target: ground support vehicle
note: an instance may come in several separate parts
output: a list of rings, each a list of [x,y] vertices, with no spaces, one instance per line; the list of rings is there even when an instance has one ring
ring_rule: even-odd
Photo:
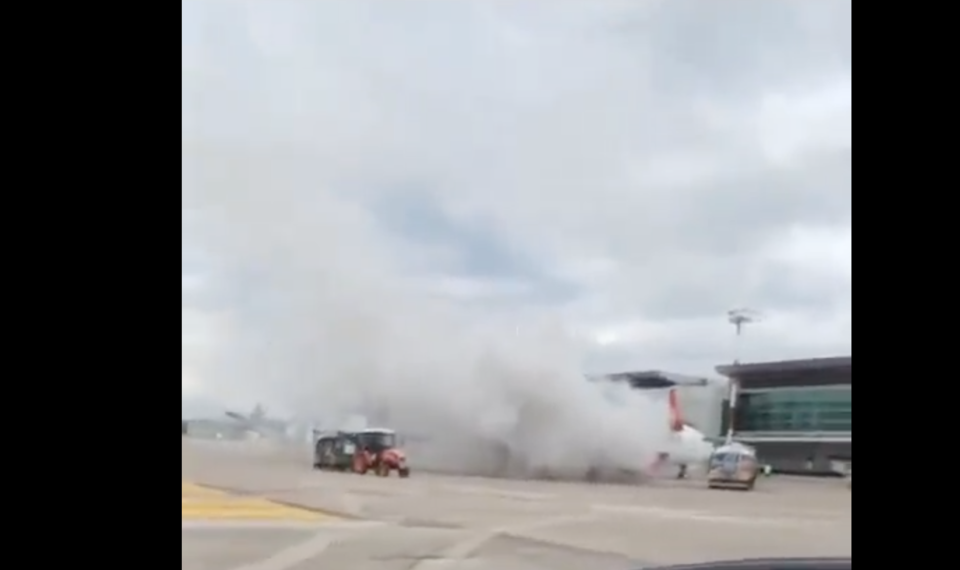
[[[361,453],[355,456],[354,471],[362,474],[371,469],[377,476],[388,477],[391,472],[396,472],[400,478],[409,478],[410,472],[405,453],[400,449],[397,436],[394,430],[383,428],[370,428],[357,432],[356,440]]]
[[[726,488],[730,489],[753,490],[760,472],[760,467],[754,450],[750,447],[734,443],[718,447],[711,455],[707,479],[709,488],[714,489]]]
[[[410,472],[405,453],[398,447],[396,433],[392,430],[381,428],[370,428],[354,432],[341,431],[317,434],[315,442],[313,465],[315,469],[328,470],[365,474],[371,471],[378,476],[387,477],[394,471],[402,478],[409,478]]]
[[[351,471],[355,463],[354,458],[359,449],[354,433],[338,431],[329,433],[319,434],[315,441],[313,460],[313,469],[341,471]]]

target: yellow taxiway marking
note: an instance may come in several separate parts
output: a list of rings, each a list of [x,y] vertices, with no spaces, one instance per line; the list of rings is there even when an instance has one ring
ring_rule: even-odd
[[[182,481],[182,520],[273,520],[296,521],[327,521],[342,520],[334,515],[286,505],[258,497],[238,496],[222,491],[205,487]]]
[[[228,496],[228,493],[215,489],[201,486],[188,482],[182,481],[181,485],[182,499],[193,499],[217,497],[221,497]]]

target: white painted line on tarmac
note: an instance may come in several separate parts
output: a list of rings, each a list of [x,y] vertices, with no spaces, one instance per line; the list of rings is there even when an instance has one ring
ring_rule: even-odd
[[[310,560],[318,557],[331,546],[343,538],[344,533],[331,532],[337,529],[331,526],[327,526],[309,538],[290,547],[285,548],[262,560],[238,566],[231,570],[288,570]],[[364,527],[352,527],[355,531],[382,525],[368,525]]]
[[[820,525],[827,521],[796,517],[768,517],[733,515],[703,511],[659,507],[614,505],[604,504],[594,504],[589,507],[594,511],[615,514],[634,515],[651,518],[695,522],[729,524],[737,524],[755,526],[765,526],[778,525],[791,526]]]
[[[205,530],[246,529],[275,529],[306,530],[316,529],[331,530],[362,530],[385,526],[386,523],[375,521],[350,521],[346,520],[332,521],[305,521],[279,520],[275,521],[265,520],[182,520],[182,530],[196,530],[201,531]]]
[[[421,560],[406,570],[443,570],[463,567],[464,562],[480,549],[483,545],[499,536],[511,534],[518,535],[544,528],[577,522],[582,522],[595,518],[596,514],[578,514],[553,517],[513,524],[504,525],[484,530],[462,541],[458,542],[438,553],[437,558]]]

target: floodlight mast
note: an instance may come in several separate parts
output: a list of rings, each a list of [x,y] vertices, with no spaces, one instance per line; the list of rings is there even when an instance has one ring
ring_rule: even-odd
[[[746,325],[756,322],[759,318],[758,313],[752,309],[744,308],[739,308],[728,311],[728,321],[735,326],[737,339],[736,340],[736,352],[734,364],[739,364],[741,347],[742,342],[741,339],[743,331]]]
[[[742,349],[742,335],[744,328],[747,324],[753,323],[760,319],[757,311],[747,308],[730,309],[727,314],[728,321],[736,327],[736,340],[734,366],[734,374],[729,378],[728,415],[728,425],[725,442],[728,446],[733,442],[735,431],[735,412],[738,399],[739,387],[739,382],[737,378],[735,369],[740,363],[740,353]]]

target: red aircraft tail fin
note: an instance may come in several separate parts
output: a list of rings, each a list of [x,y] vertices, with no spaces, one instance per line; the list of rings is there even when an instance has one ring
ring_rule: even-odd
[[[672,388],[669,392],[669,425],[671,430],[675,432],[682,431],[685,423],[680,408],[678,395],[676,389]]]

